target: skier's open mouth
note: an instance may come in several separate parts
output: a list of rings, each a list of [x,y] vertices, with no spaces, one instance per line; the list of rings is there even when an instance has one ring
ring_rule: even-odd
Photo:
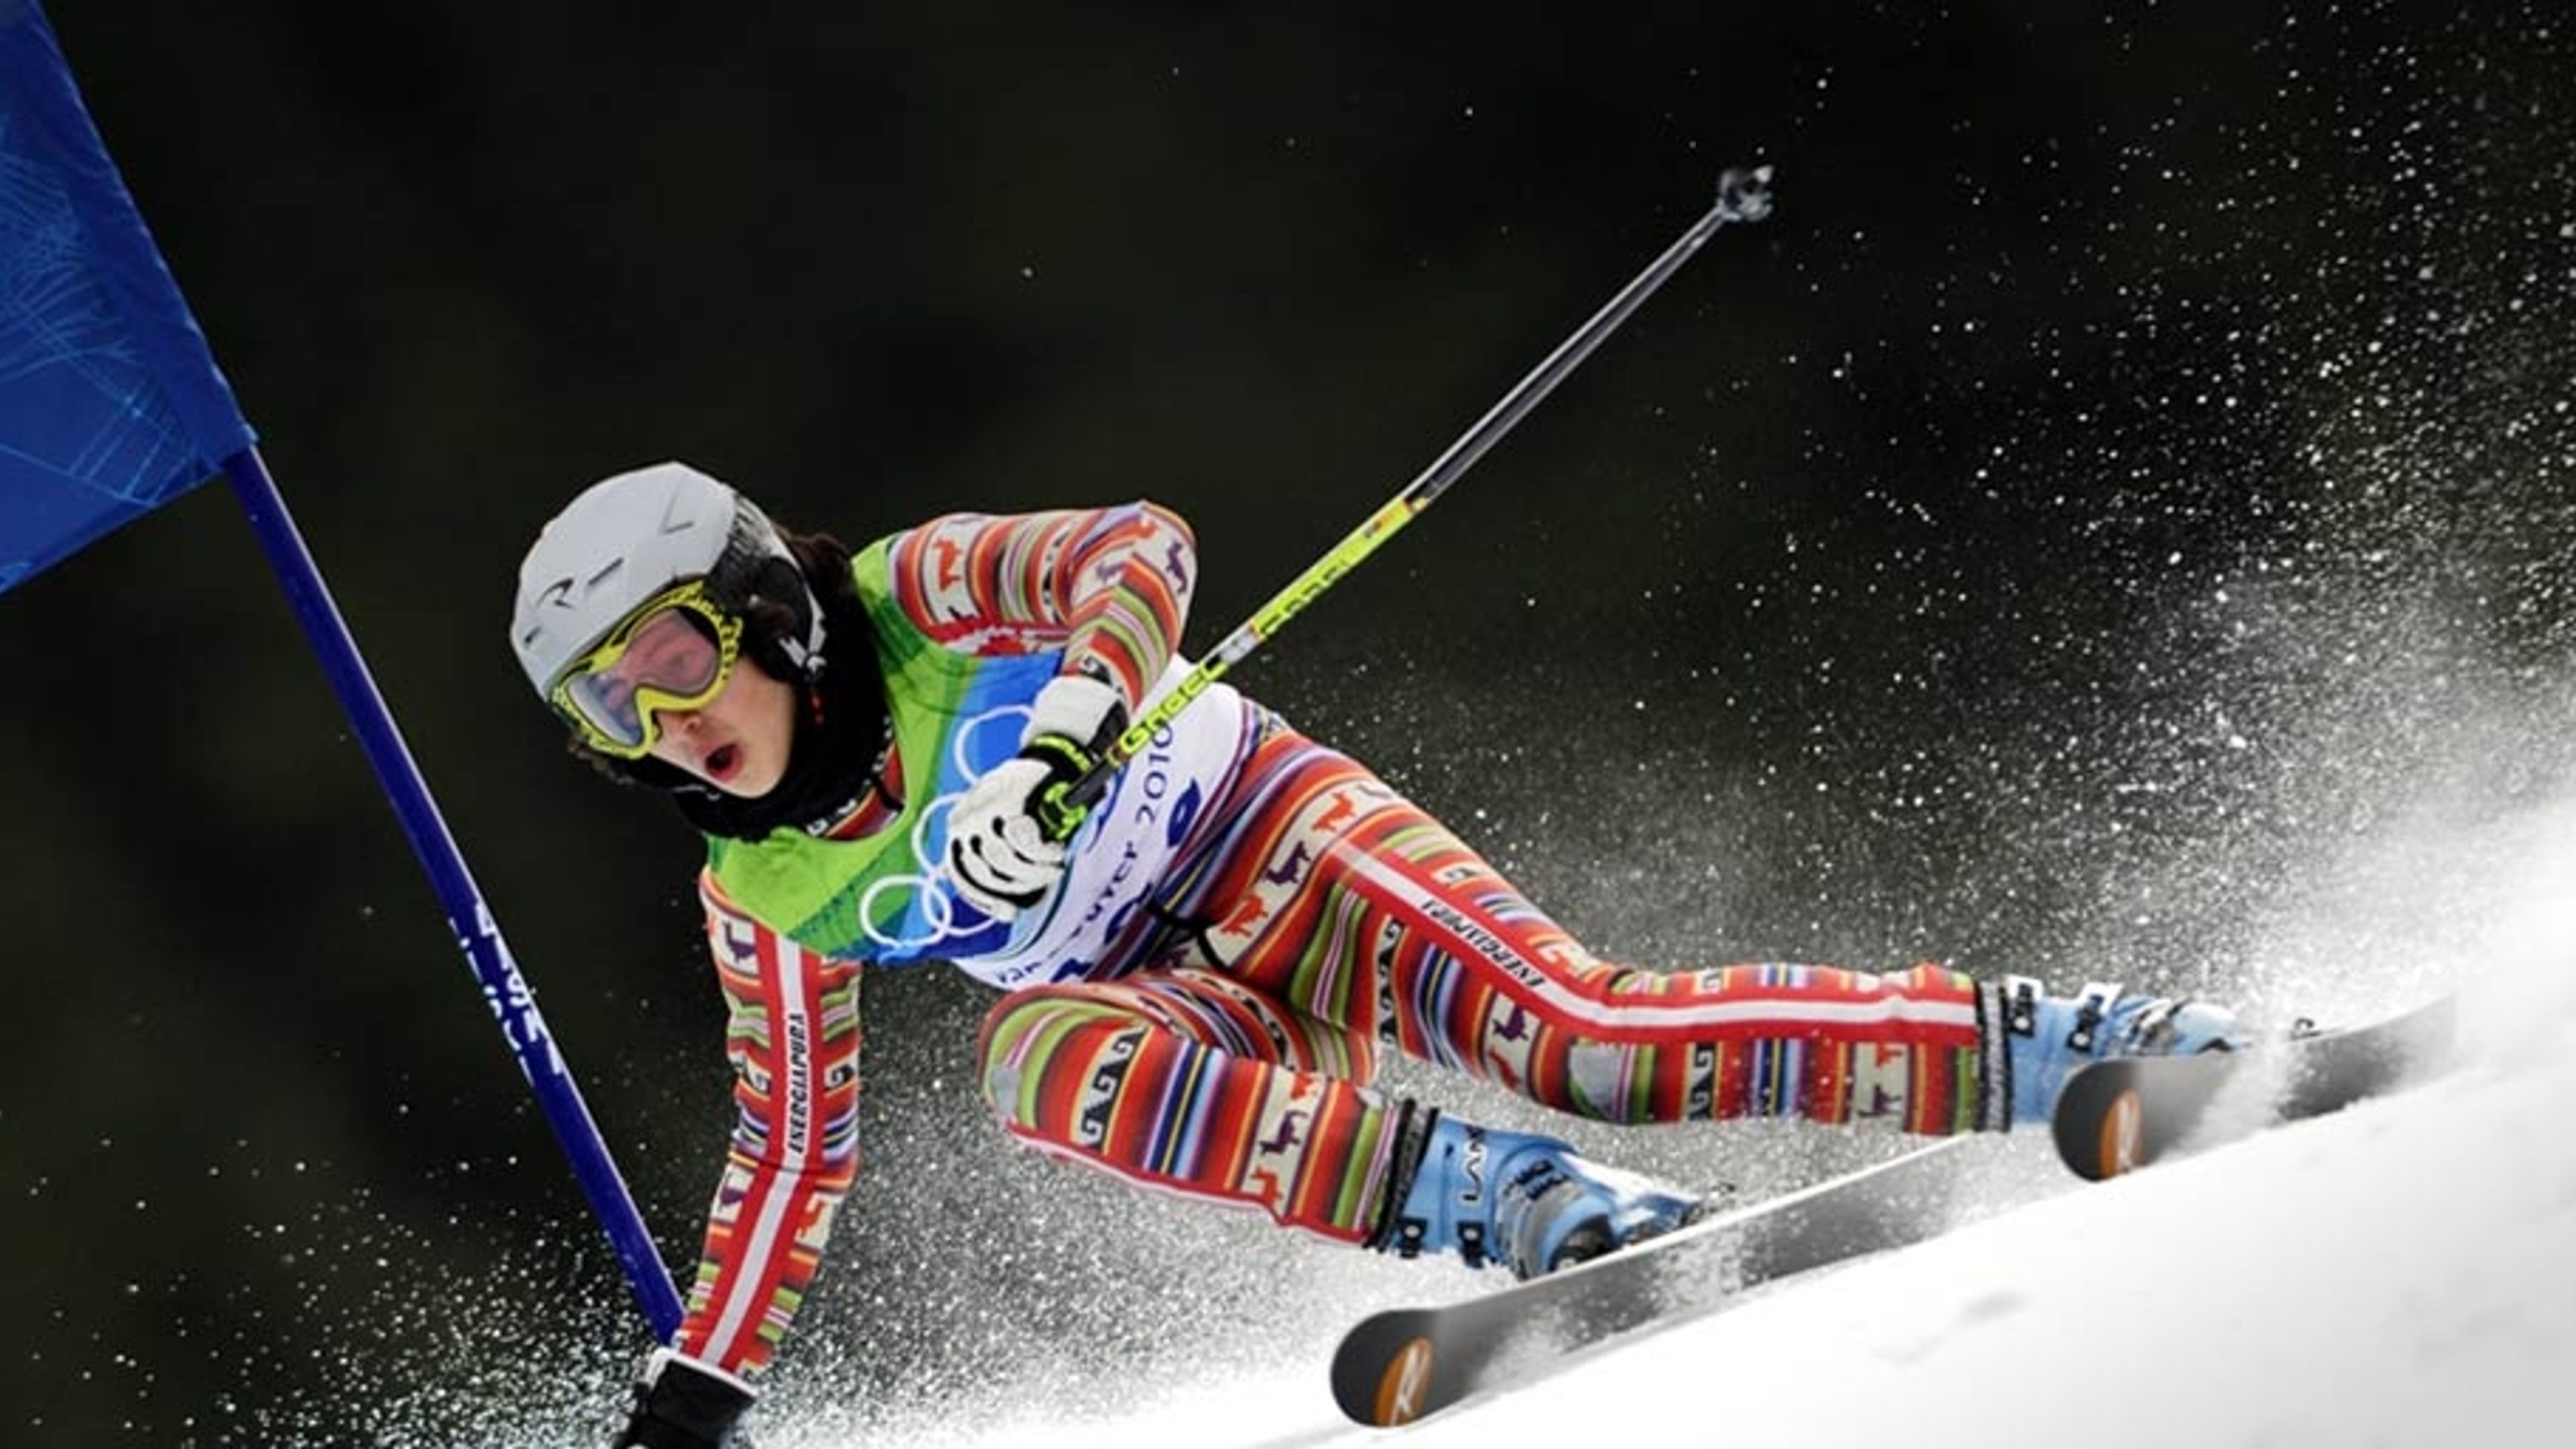
[[[741,751],[739,745],[727,744],[710,751],[705,757],[704,763],[705,773],[713,780],[721,784],[738,772],[741,764]]]

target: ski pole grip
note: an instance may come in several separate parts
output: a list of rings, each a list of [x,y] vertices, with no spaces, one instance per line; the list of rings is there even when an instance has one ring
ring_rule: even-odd
[[[1757,222],[1769,217],[1773,204],[1770,185],[1774,173],[1772,166],[1762,165],[1748,168],[1730,168],[1722,173],[1719,181],[1716,208],[1721,221],[1736,223]]]
[[[1047,840],[1060,843],[1068,841],[1087,819],[1090,809],[1105,791],[1109,779],[1118,767],[1115,762],[1103,758],[1073,780],[1048,785],[1032,802],[1031,810]]]

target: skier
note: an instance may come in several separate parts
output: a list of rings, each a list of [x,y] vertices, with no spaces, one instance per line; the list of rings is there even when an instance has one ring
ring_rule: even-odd
[[[2041,1119],[2067,1070],[2094,1056],[2226,1048],[2239,1034],[2226,1009],[2091,986],[2071,997],[1927,964],[1888,974],[1771,963],[1652,973],[1597,960],[1447,830],[1368,771],[1222,684],[1210,686],[1129,762],[1062,841],[1040,822],[1152,697],[1187,672],[1174,658],[1197,572],[1192,534],[1159,505],[939,518],[851,551],[830,537],[782,532],[734,488],[675,461],[601,480],[547,524],[522,565],[511,636],[523,668],[585,755],[619,778],[663,791],[708,841],[700,884],[740,1106],[681,1327],[645,1364],[621,1447],[709,1449],[728,1442],[809,1284],[855,1169],[861,967],[946,960],[1002,991],[980,1030],[978,1080],[1003,1130],[1037,1149],[1185,1196],[1261,1209],[1282,1225],[1402,1256],[1439,1252],[1529,1277],[1674,1229],[1700,1206],[1693,1194],[1585,1159],[1554,1138],[1485,1126],[1369,1086],[1381,1046],[1494,1081],[1555,1109],[1619,1123],[1791,1115],[1940,1134]]]

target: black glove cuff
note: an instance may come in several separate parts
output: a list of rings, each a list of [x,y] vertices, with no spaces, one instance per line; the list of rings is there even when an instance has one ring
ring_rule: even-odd
[[[653,1354],[636,1386],[634,1407],[627,1428],[615,1442],[616,1449],[725,1449],[736,1443],[731,1433],[757,1396],[749,1387],[713,1368],[666,1350]]]

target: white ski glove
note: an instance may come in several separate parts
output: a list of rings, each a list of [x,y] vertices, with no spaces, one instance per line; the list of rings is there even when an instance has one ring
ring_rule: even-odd
[[[988,917],[1007,921],[1042,900],[1064,873],[1068,842],[1088,811],[1067,797],[1073,785],[1088,774],[1126,726],[1125,702],[1112,684],[1083,675],[1064,675],[1049,682],[1035,698],[1018,755],[981,776],[949,811],[948,868],[957,892]]]

